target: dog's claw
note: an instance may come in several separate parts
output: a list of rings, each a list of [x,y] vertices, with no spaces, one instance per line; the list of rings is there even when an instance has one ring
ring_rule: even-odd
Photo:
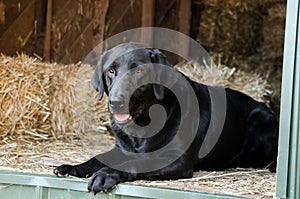
[[[117,171],[111,171],[107,168],[104,168],[94,174],[90,181],[88,185],[88,190],[96,194],[100,192],[104,192],[105,193],[114,188],[119,181],[120,183],[120,176],[115,172]]]

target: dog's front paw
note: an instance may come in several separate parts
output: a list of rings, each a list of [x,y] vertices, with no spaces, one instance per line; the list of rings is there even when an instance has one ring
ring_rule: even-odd
[[[64,165],[59,166],[54,169],[53,172],[55,175],[69,176],[72,171],[74,167],[75,166],[69,165],[64,164]]]
[[[97,194],[99,192],[106,192],[114,188],[119,182],[123,181],[121,178],[121,173],[118,171],[108,168],[102,168],[102,169],[95,173],[93,175],[90,181],[89,180],[88,188],[89,192],[94,192],[94,194]]]
[[[53,172],[55,175],[68,176],[72,176],[84,178],[85,177],[90,177],[91,175],[86,172],[85,169],[84,169],[79,166],[75,165],[76,166],[64,164],[54,169]]]

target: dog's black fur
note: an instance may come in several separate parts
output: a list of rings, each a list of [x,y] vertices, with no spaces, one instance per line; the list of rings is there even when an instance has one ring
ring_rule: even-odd
[[[232,167],[268,167],[272,172],[276,170],[278,123],[274,114],[262,103],[256,101],[242,93],[226,88],[226,118],[222,132],[214,148],[203,158],[198,157],[199,151],[205,137],[211,117],[211,102],[209,90],[214,88],[189,80],[185,77],[195,91],[199,104],[200,117],[199,124],[196,137],[190,146],[182,156],[168,166],[156,171],[141,173],[135,173],[123,172],[112,168],[102,163],[95,157],[84,163],[77,165],[62,165],[53,170],[56,175],[70,175],[80,177],[92,177],[87,188],[95,193],[112,189],[118,182],[130,181],[139,179],[154,180],[190,178],[195,170],[222,170]],[[146,72],[141,65],[149,63],[158,63],[171,66],[164,55],[158,49],[152,49],[137,43],[128,43],[119,45],[104,53],[99,61],[92,79],[92,85],[99,93],[100,100],[105,92],[109,97],[109,109],[112,114],[111,126],[116,139],[115,147],[123,151],[126,157],[126,151],[138,153],[145,153],[155,151],[163,147],[173,139],[177,132],[180,121],[192,120],[197,118],[180,118],[180,105],[178,101],[170,90],[159,85],[150,84],[141,87],[134,92],[132,96],[128,96],[128,87],[140,78],[144,78]],[[115,117],[117,113],[130,113],[131,119],[140,126],[146,126],[150,121],[148,109],[155,104],[160,104],[166,109],[167,119],[162,130],[153,137],[145,138],[134,137],[125,132],[132,130],[129,125],[118,122]],[[111,93],[112,85],[118,78],[131,69],[134,71],[131,79],[124,79],[118,88],[119,92]],[[130,98],[129,110],[122,109],[125,98]],[[190,111],[194,111],[191,104]],[[160,161],[159,157],[154,161]],[[144,161],[147,162],[147,156]]]

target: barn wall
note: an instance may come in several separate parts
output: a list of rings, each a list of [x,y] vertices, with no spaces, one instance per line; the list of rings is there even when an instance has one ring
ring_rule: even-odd
[[[230,66],[246,65],[257,65],[261,66],[261,59],[276,66],[281,65],[282,59],[285,11],[285,0],[263,0],[258,2],[251,0],[244,1],[236,0],[223,1],[219,0],[192,0],[190,11],[180,12],[181,6],[180,1],[185,5],[188,1],[172,0],[168,1],[162,0],[143,0],[80,0],[76,1],[68,0],[64,1],[56,0],[0,0],[0,52],[10,55],[23,51],[30,55],[34,53],[47,60],[65,63],[77,62],[86,56],[89,51],[102,40],[123,31],[144,26],[152,26],[169,28],[190,34],[193,38],[198,40],[212,54],[221,54],[223,63]],[[154,2],[154,11],[146,10],[143,14],[143,2]],[[143,22],[143,15],[151,17],[150,24]],[[190,12],[190,18],[182,14]],[[44,41],[49,39],[49,44]],[[50,11],[49,1],[51,5]]]
[[[30,52],[35,52],[39,51],[39,32],[38,27],[40,27],[38,23],[42,23],[43,22],[42,18],[39,22],[36,19],[39,14],[38,12],[41,8],[41,3],[37,1],[29,0],[1,0],[0,3],[0,52],[3,52],[9,55],[12,55],[16,53],[16,51],[21,52],[21,51]]]
[[[68,0],[64,1],[58,0],[0,0],[0,52],[10,55],[20,52],[41,57],[42,60],[64,63],[73,63],[83,60],[92,49],[103,40],[118,33],[129,29],[147,26],[165,27],[182,32],[191,36],[202,44],[216,60],[220,59],[223,64],[250,72],[256,71],[269,78],[272,88],[271,102],[274,109],[278,112],[279,108],[284,31],[286,0],[249,0],[245,1],[237,0],[167,0],[80,0],[76,1]],[[179,61],[178,57],[169,53],[168,56],[173,64]]]
[[[118,33],[126,30],[143,26],[158,26],[178,30],[180,26],[178,19],[179,7],[179,0],[168,1],[160,0],[153,1],[154,9],[151,11],[146,8],[143,14],[143,1],[137,0],[79,0],[75,2],[71,0],[62,1],[58,0],[0,0],[0,52],[13,56],[17,52],[25,52],[26,54],[38,56],[47,61],[66,63],[73,63],[81,60],[100,42],[104,39]],[[151,24],[144,23],[143,18],[144,14],[151,18]],[[151,5],[151,0],[147,0]]]

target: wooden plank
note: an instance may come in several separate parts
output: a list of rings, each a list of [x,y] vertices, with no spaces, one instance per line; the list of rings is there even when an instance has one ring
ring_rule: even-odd
[[[154,26],[157,27],[161,27],[170,29],[174,30],[178,30],[178,20],[179,22],[178,15],[179,1],[177,0],[167,0],[169,1],[163,0],[156,0],[155,4],[155,22]],[[179,59],[179,56],[170,52],[166,51],[164,51],[169,60],[171,64],[177,64]],[[175,38],[171,38],[167,36],[163,39],[173,45],[177,45],[177,42],[173,42]]]
[[[92,21],[92,16],[88,17],[93,11],[93,5],[94,5],[92,1],[88,1],[83,5],[89,8],[91,10],[86,10],[86,8],[83,8],[84,13],[78,13],[78,4],[68,4],[66,8],[67,12],[61,14],[53,17],[53,24],[52,22],[53,33],[51,43],[51,60],[59,62],[65,57],[65,53],[69,51],[70,48],[73,44],[78,38],[87,25]],[[92,40],[92,36],[90,39]],[[89,5],[92,4],[92,6]]]
[[[89,49],[89,53],[88,56],[90,57],[85,57],[88,61],[89,59],[89,64],[94,65],[96,65],[100,56],[103,52],[104,44],[103,42],[105,38],[105,32],[106,18],[109,7],[110,1],[108,0],[102,0],[100,1],[95,1],[94,9],[93,24],[93,49]],[[91,50],[93,50],[93,53],[91,53]]]
[[[77,38],[79,34],[77,30],[75,29],[79,26],[74,24],[74,18],[78,17],[77,16],[76,14],[77,10],[76,4],[66,3],[64,6],[55,11],[56,14],[53,13],[52,19],[52,23],[51,30],[52,28],[51,50],[51,61],[59,62],[64,55],[65,51],[65,48],[68,48],[68,45],[71,45],[73,41]],[[53,5],[54,5],[60,0],[53,0]],[[62,8],[63,10],[64,8],[64,13],[60,12]]]
[[[5,23],[5,15],[6,5],[2,2],[0,2],[0,20],[1,28]],[[0,33],[1,35],[1,31]]]
[[[179,11],[178,16],[179,14],[179,30],[180,32],[185,34],[188,36],[190,35],[191,11],[191,0],[180,0]],[[183,51],[183,53],[187,56],[189,52],[189,41],[188,39],[185,41],[180,41],[180,47]]]
[[[153,0],[143,0],[142,9],[142,26],[145,27],[153,26],[154,24],[154,15],[155,5],[155,1]]]
[[[76,40],[72,42],[72,46],[68,48],[65,49],[65,53],[63,58],[62,58],[60,62],[65,64],[72,63],[80,61],[82,61],[89,52],[93,47],[93,40],[91,39],[93,36],[93,22],[91,21],[85,28],[81,34]]]
[[[109,6],[109,0],[103,0],[99,1],[95,1],[95,3],[94,10],[95,8],[93,19],[94,26],[93,33],[93,47],[97,46],[98,44],[104,40],[105,30],[106,18]],[[101,48],[100,50],[102,50]]]
[[[47,3],[47,11],[46,22],[45,35],[44,46],[44,50],[43,54],[46,61],[50,61],[51,55],[51,36],[52,18],[53,2],[52,0],[48,0]]]
[[[2,35],[0,39],[0,51],[5,53],[9,55],[14,55],[16,51],[21,51],[22,49],[26,44],[31,35],[34,34],[34,30],[35,10],[35,1],[31,1],[29,4],[19,16],[11,25]]]
[[[70,0],[53,0],[53,14],[54,16],[59,15],[62,13],[66,12],[67,10],[66,11],[66,6],[70,4],[71,3],[75,4],[74,3],[74,1]]]
[[[191,0],[180,0],[179,13],[179,31],[187,35],[191,34],[190,33],[190,29],[191,11]]]
[[[4,23],[1,23],[1,20],[0,23],[0,36],[6,31],[15,20],[27,7],[30,2],[34,1],[36,0],[1,0],[0,3],[2,11],[0,9],[0,14]]]
[[[143,0],[142,9],[142,27],[153,27],[154,25],[154,18],[155,4],[155,0]],[[141,36],[141,42],[148,43],[148,44],[152,44],[153,37],[153,33],[146,31],[142,31]]]
[[[35,3],[35,9],[36,7],[35,16],[35,32],[34,37],[33,50],[32,54],[33,53],[41,59],[43,59],[44,51],[45,36],[45,32],[47,8],[47,2],[44,0],[36,0]]]
[[[164,26],[164,23],[163,23],[166,19],[168,15],[173,8],[177,7],[176,2],[177,4],[177,0],[167,0],[169,1],[163,0],[156,0],[155,18],[155,26],[159,26],[160,27]],[[172,21],[178,21],[177,19],[173,19]]]
[[[107,14],[105,37],[107,38],[111,36],[126,30],[141,27],[142,5],[142,1],[138,1],[118,0],[110,0],[110,3]]]

